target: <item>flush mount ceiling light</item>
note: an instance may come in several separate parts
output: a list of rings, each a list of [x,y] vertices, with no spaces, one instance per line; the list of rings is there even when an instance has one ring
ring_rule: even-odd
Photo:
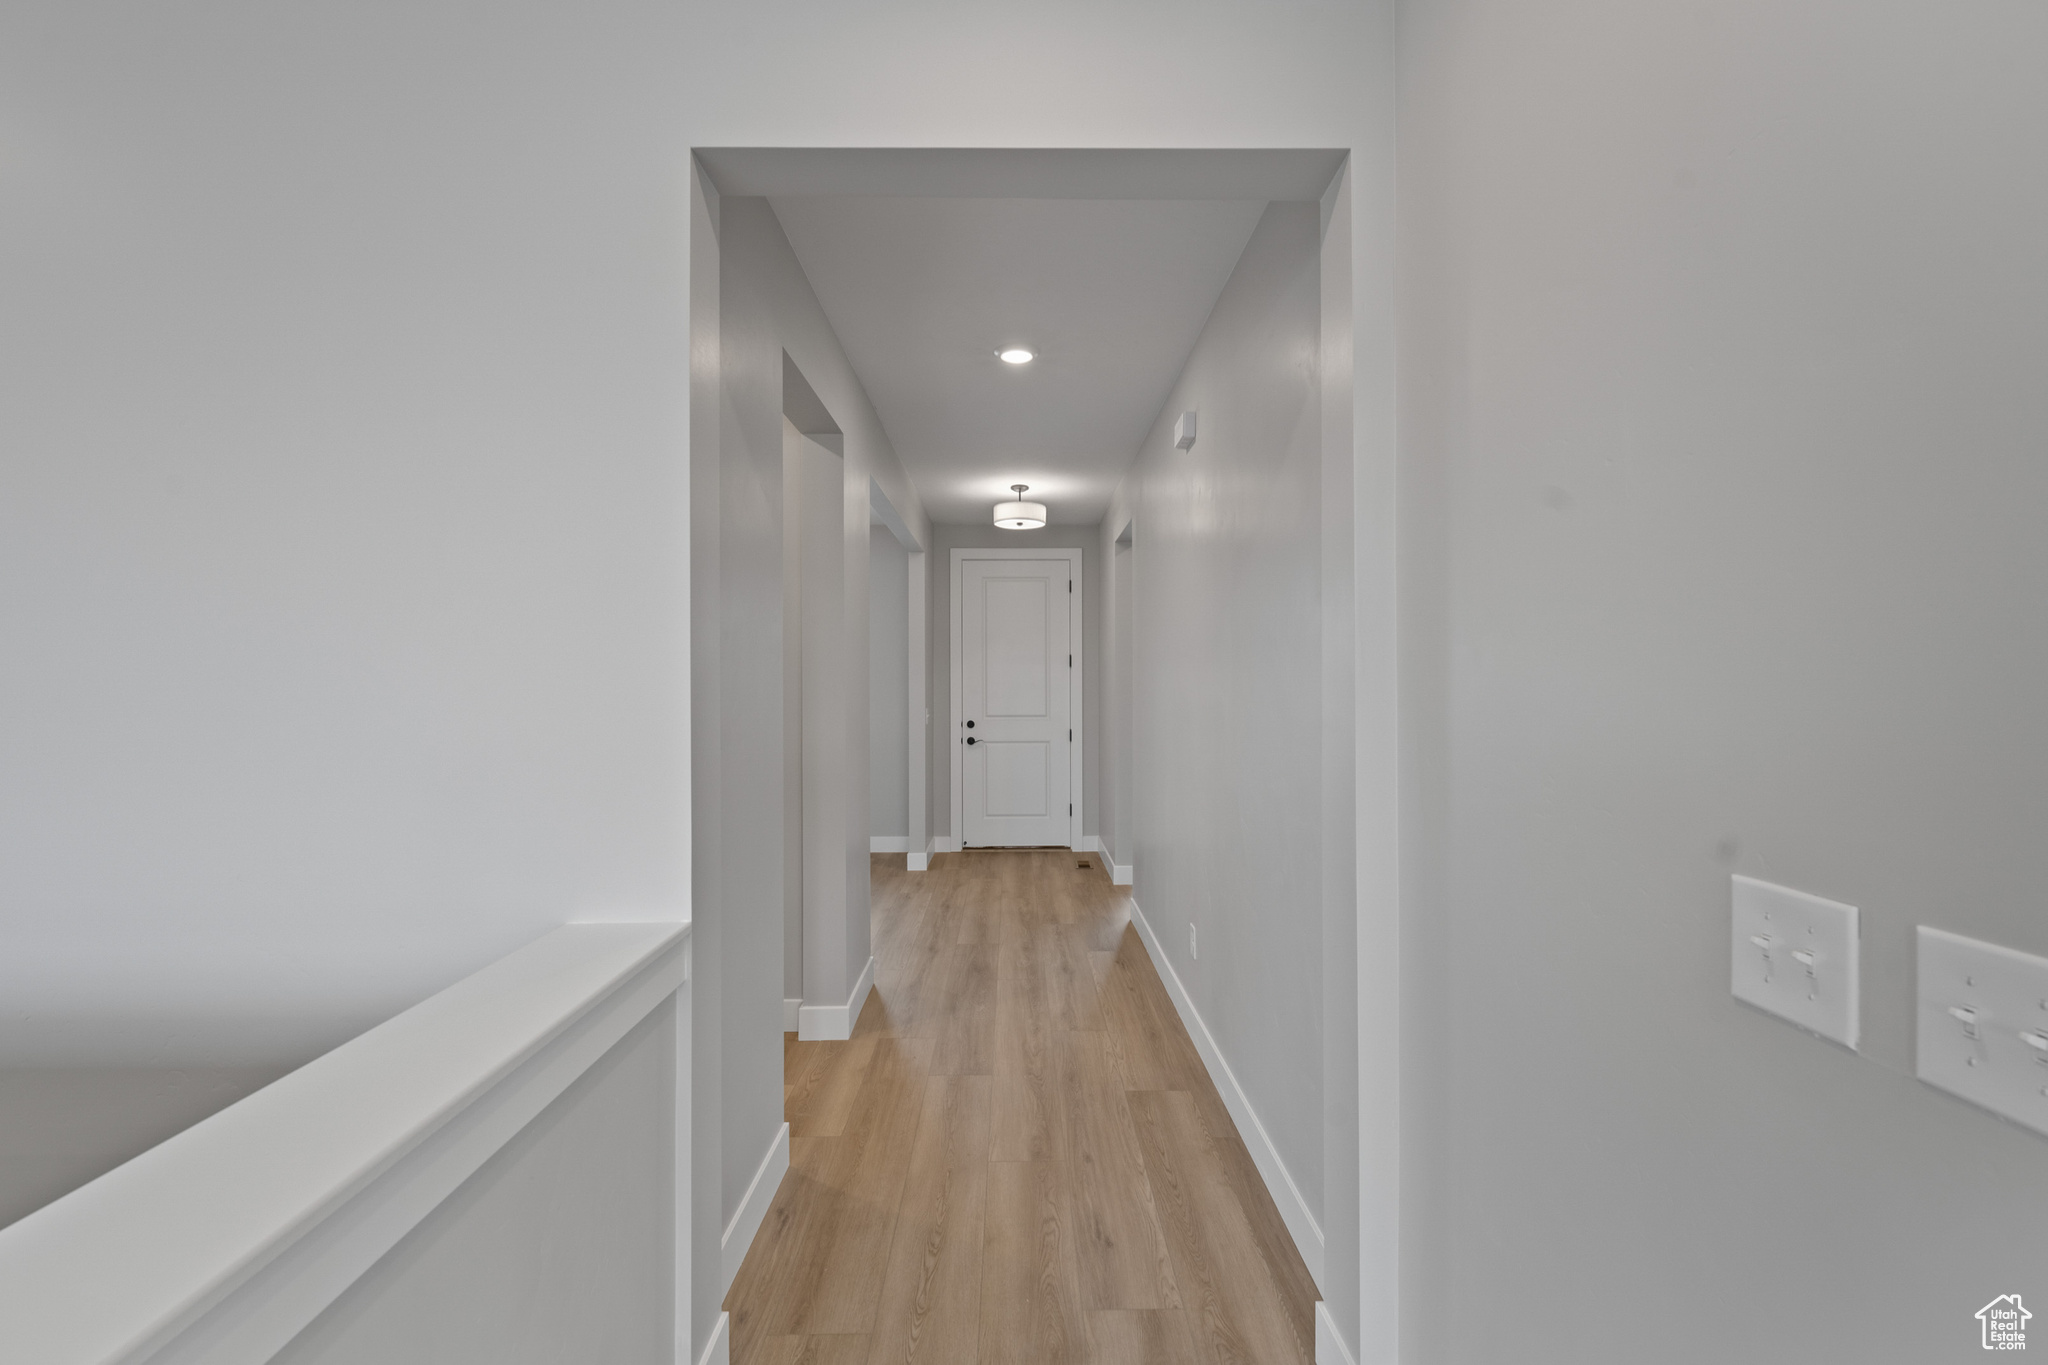
[[[1010,486],[1018,494],[1019,500],[997,504],[994,509],[994,523],[997,527],[1007,529],[1035,529],[1045,526],[1047,517],[1044,503],[1022,501],[1022,495],[1027,491],[1028,485],[1019,484]]]
[[[1035,357],[1034,351],[1021,347],[1009,347],[998,350],[996,354],[1004,362],[1013,365],[1021,365],[1031,362]]]

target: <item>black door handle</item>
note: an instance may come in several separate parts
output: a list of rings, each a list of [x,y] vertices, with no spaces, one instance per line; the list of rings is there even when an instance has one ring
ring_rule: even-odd
[[[966,739],[966,743],[971,746],[977,744],[977,738],[970,736]]]

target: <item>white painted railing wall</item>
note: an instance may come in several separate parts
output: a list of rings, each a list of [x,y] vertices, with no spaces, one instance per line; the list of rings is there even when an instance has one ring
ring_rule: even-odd
[[[580,924],[551,933],[0,1232],[0,1365],[254,1365],[258,1362],[467,1365],[557,1362],[669,1362],[688,1358],[689,931],[685,924]]]

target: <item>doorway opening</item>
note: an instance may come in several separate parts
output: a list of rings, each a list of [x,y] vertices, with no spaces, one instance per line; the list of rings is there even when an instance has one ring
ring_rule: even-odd
[[[848,634],[855,583],[848,569],[844,530],[847,479],[844,432],[792,357],[782,355],[782,454],[781,471],[782,823],[784,1024],[805,1036],[845,1038],[871,984],[869,889],[864,855],[864,793],[858,791],[867,753],[865,726],[855,728],[846,699],[859,693],[857,673],[864,652]]]
[[[1327,1237],[1357,1238],[1357,1207],[1324,1174],[1358,1153],[1356,1087],[1326,1029],[1354,1017],[1355,972],[1315,969],[1333,917],[1355,916],[1345,844],[1318,803],[1350,782],[1352,753],[1332,753],[1321,719],[1353,705],[1350,636],[1328,626],[1351,589],[1349,318],[1349,194],[1343,154],[711,152],[700,153],[705,251],[718,305],[715,384],[693,393],[693,451],[712,451],[717,475],[694,499],[716,545],[721,689],[701,753],[715,763],[717,897],[703,897],[705,969],[718,974],[722,1015],[718,1179],[735,1255],[758,1228],[809,1230],[819,1247],[777,1242],[779,1265],[825,1267],[801,1307],[735,1295],[765,1316],[733,1332],[738,1356],[791,1349],[759,1337],[888,1335],[895,1249],[954,1234],[915,1226],[930,1206],[902,1195],[858,1235],[825,1204],[855,1198],[832,1162],[904,1157],[903,1192],[936,1172],[980,1170],[977,1234],[959,1229],[958,1262],[988,1268],[994,1183],[1025,1163],[1077,1184],[1004,1196],[1052,1198],[1144,1261],[1056,1271],[1078,1313],[1169,1312],[1175,1294],[1142,1276],[1179,1263],[1158,1210],[1182,1165],[1229,1194],[1201,1234],[1240,1238],[1250,1299],[1216,1307],[1278,1359],[1303,1358]],[[758,527],[781,527],[784,673],[780,763],[758,767],[750,730],[722,725],[773,693],[741,648],[774,589],[749,577]],[[782,908],[785,1046],[761,1046],[752,898],[771,884]],[[1078,1341],[1093,1319],[1000,1326],[1020,1306],[976,1273],[935,1335],[973,1355],[981,1323]],[[774,365],[783,369],[781,484],[773,491],[753,476],[770,423],[759,413]],[[1164,1179],[1087,1183],[1104,1136]],[[776,1122],[800,1182],[744,1164]],[[863,1274],[871,1315],[824,1285],[840,1265]],[[749,838],[780,822],[781,868],[748,860]],[[780,1183],[821,1204],[763,1223]],[[1138,1117],[1161,1088],[1190,1096],[1185,1112]],[[1152,1045],[1162,1071],[1135,1078],[1119,1068]],[[1149,876],[1142,910],[1128,893],[1142,843]],[[756,1093],[782,1053],[781,1105]],[[1213,1139],[1205,1157],[1169,1145],[1199,1128]],[[1117,1084],[1085,1085],[1104,1046]],[[1152,1215],[1116,1205],[1139,1188],[1155,1192]],[[1093,1098],[1066,1110],[1054,1093],[1072,1082]],[[917,1168],[934,1104],[945,1125]],[[1021,484],[1034,505],[999,513]],[[956,1167],[955,1138],[982,1154]]]

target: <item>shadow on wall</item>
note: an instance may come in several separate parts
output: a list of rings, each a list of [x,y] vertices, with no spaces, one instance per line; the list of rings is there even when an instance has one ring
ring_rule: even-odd
[[[0,1227],[7,1226],[232,1104],[295,1068],[295,1064],[273,1064],[260,1067],[167,1069],[122,1067],[0,1068]]]

